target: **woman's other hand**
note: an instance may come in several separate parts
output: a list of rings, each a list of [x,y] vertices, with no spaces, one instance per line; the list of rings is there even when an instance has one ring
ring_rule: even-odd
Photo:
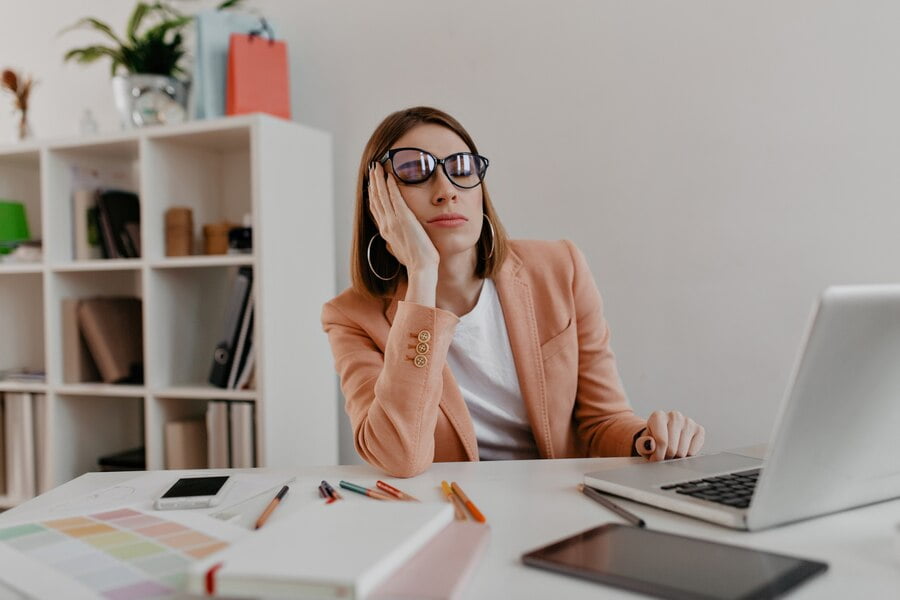
[[[705,432],[704,428],[677,411],[654,411],[648,419],[646,428],[635,444],[637,453],[651,461],[660,461],[673,458],[681,458],[695,455],[702,448],[705,438]]]
[[[388,249],[407,270],[410,275],[429,270],[436,272],[440,257],[438,252],[422,225],[407,204],[392,173],[386,174],[381,164],[376,162],[369,170],[368,196],[370,209],[380,233],[387,244]]]

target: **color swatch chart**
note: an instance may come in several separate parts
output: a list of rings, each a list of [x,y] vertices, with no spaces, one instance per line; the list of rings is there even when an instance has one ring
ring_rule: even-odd
[[[112,600],[138,600],[171,596],[185,587],[187,570],[191,562],[224,548],[229,544],[182,524],[132,509],[120,509],[96,514],[24,524],[0,529],[0,542],[41,563],[79,581],[102,597]]]

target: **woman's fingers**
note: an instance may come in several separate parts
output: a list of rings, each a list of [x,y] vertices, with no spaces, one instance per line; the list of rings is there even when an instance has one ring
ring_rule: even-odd
[[[653,437],[649,435],[645,435],[638,438],[636,446],[639,455],[645,458],[650,458],[656,449],[656,443]]]
[[[668,426],[666,414],[661,411],[654,411],[650,416],[648,420],[648,432],[654,439],[656,443],[656,447],[650,458],[651,461],[661,461],[665,459],[668,446]]]
[[[681,435],[679,445],[674,457],[681,458],[688,456],[690,445],[698,430],[698,427],[692,419],[686,418],[684,421],[684,426]]]
[[[667,432],[668,436],[667,443],[666,458],[675,458],[680,444],[685,422],[683,415],[677,411],[670,411],[667,415]]]
[[[701,426],[697,425],[698,429],[696,434],[694,436],[689,447],[687,455],[692,456],[696,455],[702,447],[705,441],[705,429]]]

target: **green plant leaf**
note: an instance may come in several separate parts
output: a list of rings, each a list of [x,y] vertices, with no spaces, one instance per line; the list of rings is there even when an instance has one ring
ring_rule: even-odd
[[[217,5],[217,10],[223,10],[237,7],[242,4],[243,0],[226,0]]]
[[[64,61],[75,60],[79,63],[84,64],[90,64],[104,57],[109,57],[112,61],[112,74],[115,75],[116,69],[123,61],[123,57],[120,52],[112,48],[97,45],[99,46],[91,46],[70,50],[64,57]]]
[[[60,33],[76,29],[85,28],[91,28],[99,31],[105,34],[118,44],[121,45],[123,44],[122,40],[113,32],[109,25],[95,18],[88,17],[80,20],[73,25],[61,31]]]
[[[141,22],[146,15],[151,10],[151,6],[143,2],[139,2],[136,6],[132,14],[127,27],[127,36],[132,40],[136,40],[136,34]]]

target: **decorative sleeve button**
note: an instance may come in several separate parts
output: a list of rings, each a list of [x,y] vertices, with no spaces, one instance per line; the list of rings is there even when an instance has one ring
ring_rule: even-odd
[[[428,344],[424,342],[420,342],[420,343],[416,345],[416,351],[417,353],[422,355],[427,354],[429,350],[429,346]]]
[[[421,368],[427,366],[427,357],[421,354],[415,356],[413,361],[416,367]]]
[[[431,339],[432,335],[428,330],[423,330],[418,333],[417,339],[420,342],[428,343]]]

